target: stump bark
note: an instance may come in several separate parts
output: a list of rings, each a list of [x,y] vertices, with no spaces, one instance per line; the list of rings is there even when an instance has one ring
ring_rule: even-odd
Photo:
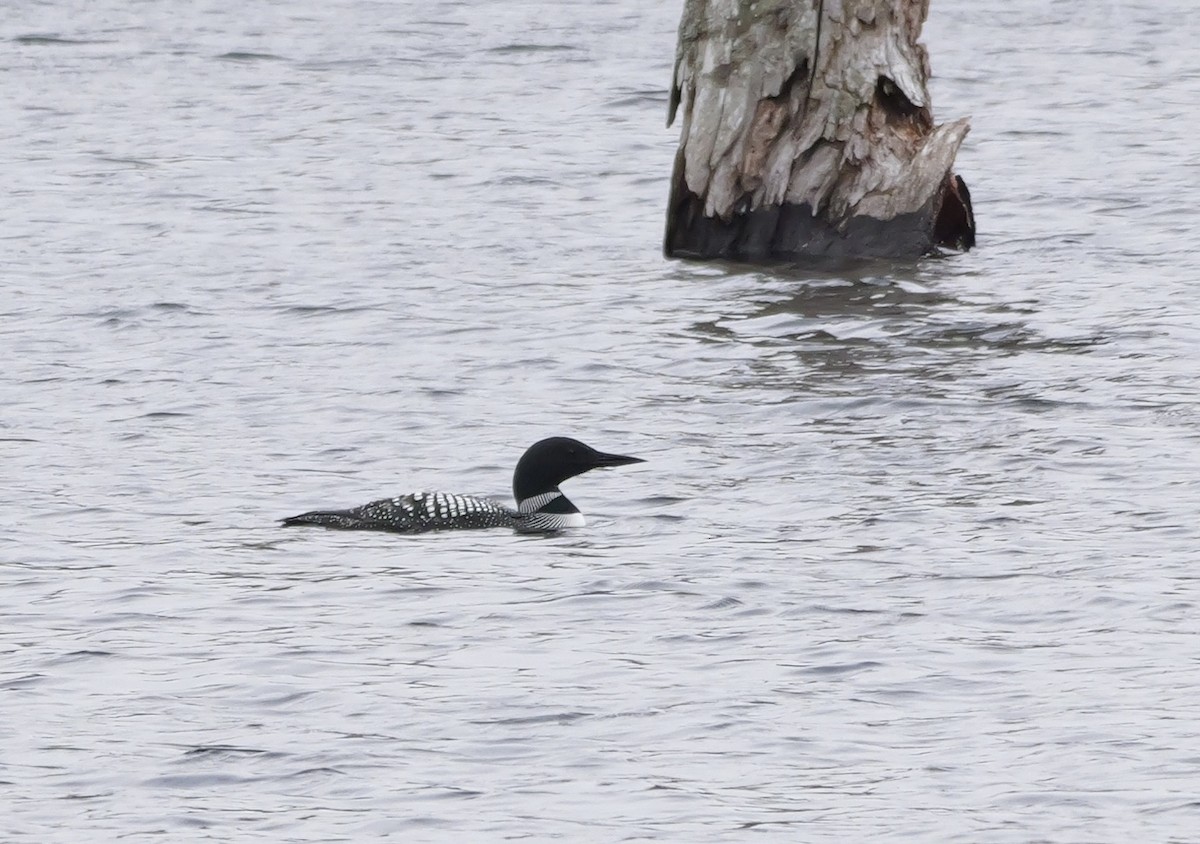
[[[927,51],[918,42],[929,0],[686,0],[680,28],[667,126],[682,106],[681,139],[674,166],[664,248],[667,256],[757,262],[806,260],[811,258],[918,257],[944,246],[966,250],[974,244],[974,220],[967,186],[952,170],[957,152],[970,127],[966,118],[935,126],[926,82],[930,73]]]

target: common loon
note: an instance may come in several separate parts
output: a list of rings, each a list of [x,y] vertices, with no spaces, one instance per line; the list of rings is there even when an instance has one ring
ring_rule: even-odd
[[[315,525],[339,529],[377,530],[404,533],[416,533],[432,531],[505,527],[528,533],[550,532],[586,524],[583,515],[558,487],[562,481],[596,468],[645,462],[638,458],[600,452],[575,439],[555,436],[535,443],[521,457],[514,471],[513,490],[517,505],[516,511],[492,500],[471,496],[433,492],[423,492],[374,501],[353,509],[313,511],[283,519],[282,526]]]

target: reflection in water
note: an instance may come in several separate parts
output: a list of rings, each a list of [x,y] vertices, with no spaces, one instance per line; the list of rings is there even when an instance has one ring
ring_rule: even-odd
[[[928,270],[910,266],[906,276],[828,274],[819,278],[774,279],[769,292],[739,302],[738,314],[693,324],[692,332],[707,342],[732,342],[750,347],[745,371],[732,377],[737,387],[793,390],[798,393],[858,394],[862,387],[853,381],[893,375],[906,378],[908,396],[944,393],[940,383],[949,380],[964,382],[981,373],[973,362],[983,359],[989,372],[1004,368],[996,362],[1021,353],[1083,354],[1106,341],[1101,336],[1048,336],[1027,321],[1028,309],[993,300],[971,301],[949,293],[950,283],[934,278]],[[876,392],[875,399],[889,398]]]

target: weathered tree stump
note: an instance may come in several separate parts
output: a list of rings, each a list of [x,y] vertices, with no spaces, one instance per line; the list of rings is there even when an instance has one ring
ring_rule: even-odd
[[[947,246],[966,250],[974,244],[974,222],[967,185],[952,172],[955,156],[970,127],[966,118],[935,127],[926,83],[930,72],[927,51],[917,40],[928,11],[928,0],[687,0],[680,26],[668,127],[682,105],[681,141],[675,162],[664,247],[667,256],[756,262],[859,257],[917,257]]]

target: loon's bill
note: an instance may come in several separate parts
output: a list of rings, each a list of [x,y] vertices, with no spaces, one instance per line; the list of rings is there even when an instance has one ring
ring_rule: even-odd
[[[513,477],[513,492],[518,506],[515,510],[493,500],[472,496],[434,492],[422,492],[376,501],[351,509],[313,511],[283,519],[283,526],[311,525],[350,530],[376,530],[404,533],[505,527],[528,533],[550,532],[586,524],[583,515],[559,488],[560,482],[596,468],[613,467],[645,462],[640,458],[600,452],[577,440],[563,437],[543,439],[527,449],[518,462]]]

